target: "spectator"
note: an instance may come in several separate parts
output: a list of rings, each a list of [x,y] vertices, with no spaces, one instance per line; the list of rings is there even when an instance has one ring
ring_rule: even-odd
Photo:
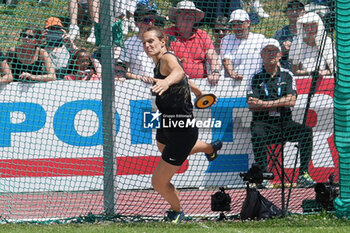
[[[261,56],[263,60],[263,69],[253,76],[247,96],[248,100],[248,105],[253,114],[253,119],[251,123],[251,128],[253,151],[255,156],[255,160],[260,166],[264,173],[267,168],[267,156],[268,152],[267,145],[284,143],[288,141],[299,143],[300,159],[300,168],[297,183],[298,187],[309,187],[315,184],[308,172],[308,168],[312,153],[313,139],[312,128],[293,121],[291,108],[295,105],[297,94],[295,87],[296,86],[291,72],[283,68],[279,68],[279,61],[282,55],[280,46],[278,41],[274,39],[267,39],[262,46]],[[264,181],[262,189],[268,185],[268,181]]]
[[[313,74],[313,72],[317,72],[320,78],[322,78],[327,75],[331,75],[334,68],[334,59],[332,43],[331,39],[327,36],[322,20],[318,14],[310,12],[298,18],[297,25],[297,31],[298,35],[293,41],[290,50],[289,57],[291,61],[292,65],[292,70],[295,75],[300,75],[304,76]],[[315,67],[318,61],[319,59],[319,67]]]
[[[282,57],[280,61],[282,67],[291,70],[291,65],[289,59],[289,52],[293,39],[297,34],[296,21],[297,23],[298,18],[304,14],[305,14],[304,5],[303,3],[297,0],[292,0],[290,1],[289,1],[286,8],[284,12],[288,19],[289,23],[290,24],[285,26],[280,30],[276,31],[274,38],[279,41],[280,44],[282,49]]]
[[[175,26],[165,30],[165,33],[174,38],[176,40],[171,42],[171,48],[177,57],[179,57],[184,67],[185,71],[189,76],[189,78],[208,78],[209,83],[212,85],[216,85],[220,77],[220,70],[221,68],[219,60],[212,41],[208,34],[203,30],[195,28],[194,25],[204,18],[204,12],[195,7],[194,3],[190,1],[182,1],[177,4],[177,6],[170,9],[169,16],[170,21],[174,22]],[[207,72],[206,67],[206,61],[209,64],[211,72]]]
[[[204,17],[199,24],[206,24],[210,26],[210,27],[214,27],[215,23],[215,19],[217,19],[217,17],[223,16],[227,17],[233,10],[239,9],[243,9],[243,1],[241,0],[215,0],[209,1],[197,0],[193,0],[193,1],[197,8],[198,8],[204,12],[205,12],[205,16]],[[177,3],[179,2],[178,0]]]
[[[79,7],[83,8],[85,12],[89,12],[90,14],[91,20],[94,22],[99,22],[99,12],[97,7],[99,6],[99,0],[71,0],[69,4],[69,10],[71,22],[70,23],[69,32],[69,36],[73,41],[80,38],[80,29],[78,25],[78,19]],[[94,25],[91,29],[91,33],[87,39],[87,41],[91,43],[95,43],[95,30]]]
[[[14,47],[10,48],[7,56],[7,60],[10,66],[14,81],[22,81],[26,80],[46,82],[47,81],[52,81],[56,80],[55,70],[48,53],[40,47],[42,40],[42,31],[38,28],[34,26],[26,27],[20,34],[21,43],[18,47]]]
[[[137,32],[138,28],[135,25],[133,14],[135,10],[137,2],[136,0],[122,0],[120,1],[115,1],[114,10],[115,8],[115,21],[112,27],[113,41],[116,46],[120,47],[124,36],[126,38],[129,32],[129,27],[131,27],[133,31]],[[95,33],[93,37],[91,35],[87,40],[89,43],[94,43],[98,46],[100,45],[101,27],[99,23],[100,7],[100,0],[94,0],[93,2],[95,11],[94,15],[95,13],[93,31]],[[102,14],[107,15],[107,12],[102,12]]]
[[[134,16],[134,12],[136,9],[137,3],[141,1],[133,0],[117,0],[119,1],[115,1],[116,6],[115,4],[116,17],[118,17],[122,19],[123,29],[123,34],[125,38],[128,35],[129,31],[129,26],[132,30],[133,31],[138,32],[138,28],[135,24]],[[148,5],[148,1],[143,1],[142,5],[143,4]]]
[[[215,41],[214,42],[215,49],[218,55],[219,53],[220,55],[220,47],[221,41],[225,35],[226,36],[229,32],[230,31],[229,27],[228,18],[224,16],[221,15],[217,17],[215,21],[214,34]]]
[[[100,80],[101,78],[101,66],[99,62],[95,59],[92,58],[90,54],[86,49],[82,48],[82,49],[77,50],[73,56],[68,66],[67,75],[63,78],[66,80],[80,80],[84,81],[95,80]]]
[[[126,79],[134,79],[141,80],[147,83],[153,84],[153,72],[155,67],[153,61],[145,52],[143,47],[142,36],[148,27],[155,25],[163,27],[165,19],[158,15],[157,11],[150,7],[141,3],[139,3],[134,13],[135,20],[136,24],[139,29],[138,34],[133,36],[126,41],[122,50],[121,54],[118,59],[116,67],[116,74],[115,78],[118,80],[123,81]],[[192,91],[197,97],[204,93],[193,83],[194,82],[189,81],[190,86]]]
[[[213,10],[216,10],[217,14],[217,17],[224,15],[225,16],[229,16],[230,12],[231,12],[238,9],[242,9],[244,8],[244,4],[243,0],[216,0],[216,7],[213,7]],[[197,6],[202,9],[199,5]]]
[[[262,60],[259,53],[262,44],[265,38],[262,34],[250,33],[250,21],[248,13],[243,10],[239,9],[232,12],[229,21],[232,25],[232,34],[226,36],[222,39],[220,49],[224,67],[226,72],[225,76],[231,78],[235,81],[233,85],[238,87],[239,85],[244,91],[248,85],[248,82],[252,75],[260,69],[262,65]]]
[[[55,17],[51,17],[46,20],[45,30],[43,34],[44,38],[46,39],[44,48],[48,53],[55,68],[56,75],[57,79],[63,79],[71,55],[77,48],[64,29],[62,23],[60,19]]]
[[[119,79],[128,78],[141,80],[148,83],[153,83],[152,79],[153,75],[154,64],[152,58],[148,57],[143,48],[142,35],[145,30],[150,26],[156,24],[156,25],[163,24],[165,20],[164,18],[160,17],[156,11],[143,4],[138,4],[134,14],[136,26],[138,27],[138,33],[125,41],[124,46],[118,60],[116,68],[117,72],[116,78]]]
[[[334,11],[335,3],[335,1],[333,0],[308,0],[306,5],[305,6],[305,10],[308,12],[312,12],[316,13],[322,17],[322,18],[328,13],[332,11]]]
[[[13,78],[10,68],[6,60],[6,58],[4,54],[0,51],[0,84],[6,84],[12,82]]]
[[[259,0],[256,0],[253,5],[249,3],[251,1],[245,1],[246,3],[242,0],[216,0],[208,1],[198,0],[194,0],[195,5],[204,12],[205,12],[205,16],[201,23],[205,23],[211,26],[214,26],[216,17],[223,16],[228,17],[233,10],[248,8],[248,5],[251,5],[251,11],[248,13],[250,17],[252,24],[257,24],[261,20],[258,18],[268,18],[269,16],[264,10]],[[180,1],[175,1],[178,2]]]
[[[259,0],[255,0],[252,6],[252,12],[256,13],[260,18],[268,18],[271,16],[265,12],[263,7]]]

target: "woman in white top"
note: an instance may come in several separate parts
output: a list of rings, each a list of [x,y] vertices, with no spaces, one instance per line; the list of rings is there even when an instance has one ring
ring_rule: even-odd
[[[293,42],[291,46],[289,58],[290,58],[292,65],[292,70],[295,75],[304,76],[313,74],[313,72],[318,72],[320,79],[327,75],[331,75],[333,70],[334,64],[334,58],[331,38],[328,37],[325,31],[324,25],[319,15],[313,12],[309,12],[298,19],[297,24],[297,31],[298,33],[296,38]],[[318,70],[316,71],[317,67],[316,68],[317,62],[319,65]]]

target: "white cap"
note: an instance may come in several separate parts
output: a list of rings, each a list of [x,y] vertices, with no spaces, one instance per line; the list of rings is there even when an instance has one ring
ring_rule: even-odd
[[[267,46],[271,45],[274,46],[279,49],[280,52],[281,50],[281,48],[279,43],[276,39],[270,38],[266,39],[265,39],[262,44],[261,51]]]
[[[229,23],[231,23],[233,21],[242,21],[242,22],[250,20],[248,13],[244,10],[240,9],[236,9],[238,10],[235,10],[231,13]]]
[[[169,19],[171,22],[175,22],[176,20],[177,12],[178,10],[182,10],[193,11],[195,14],[196,22],[198,22],[202,20],[204,18],[205,14],[202,10],[198,9],[192,1],[188,1],[186,0],[177,3],[176,7],[172,7],[169,11]]]

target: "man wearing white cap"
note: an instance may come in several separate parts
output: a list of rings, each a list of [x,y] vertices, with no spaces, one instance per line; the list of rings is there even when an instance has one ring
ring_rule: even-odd
[[[194,28],[195,24],[201,21],[204,17],[205,13],[196,7],[192,1],[182,1],[177,4],[177,6],[170,9],[169,16],[170,21],[174,22],[175,26],[169,28],[164,31],[167,35],[175,37],[175,41],[171,41],[171,48],[182,63],[185,71],[188,74],[189,78],[207,78],[211,85],[216,85],[220,76],[221,65],[214,47],[214,45],[208,33],[200,29]],[[206,62],[208,62],[210,67],[211,73],[207,72],[206,67]]]
[[[263,69],[252,77],[250,86],[247,95],[247,100],[249,108],[253,114],[253,119],[251,123],[251,129],[253,150],[256,162],[260,165],[261,169],[265,172],[267,168],[267,156],[268,152],[267,145],[284,143],[287,142],[299,142],[300,162],[299,175],[297,181],[298,187],[310,187],[315,184],[308,172],[308,168],[312,152],[313,140],[312,128],[308,126],[296,122],[292,120],[292,113],[291,109],[295,104],[297,95],[295,82],[293,78],[293,74],[288,70],[280,67],[279,61],[283,55],[278,41],[274,39],[266,39],[263,44],[261,52],[261,56],[263,60]],[[264,181],[262,188],[267,186],[268,181]]]
[[[265,38],[265,36],[261,34],[257,34],[249,32],[250,26],[250,21],[248,13],[240,8],[231,13],[229,23],[231,22],[233,34],[227,35],[222,39],[220,49],[224,67],[225,69],[225,77],[230,77],[235,80],[233,86],[240,86],[240,90],[245,90],[248,85],[248,82],[252,75],[260,69],[262,64],[262,60],[260,54],[261,45]]]

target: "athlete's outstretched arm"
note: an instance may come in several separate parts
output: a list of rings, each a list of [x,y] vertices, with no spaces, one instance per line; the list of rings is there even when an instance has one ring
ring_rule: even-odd
[[[155,83],[155,84],[152,89],[152,91],[160,95],[161,95],[172,85],[179,82],[184,78],[185,74],[184,70],[183,69],[180,65],[177,59],[174,55],[169,54],[165,54],[162,58],[161,60],[160,71],[162,75],[166,76],[166,78],[164,79],[154,79]]]

